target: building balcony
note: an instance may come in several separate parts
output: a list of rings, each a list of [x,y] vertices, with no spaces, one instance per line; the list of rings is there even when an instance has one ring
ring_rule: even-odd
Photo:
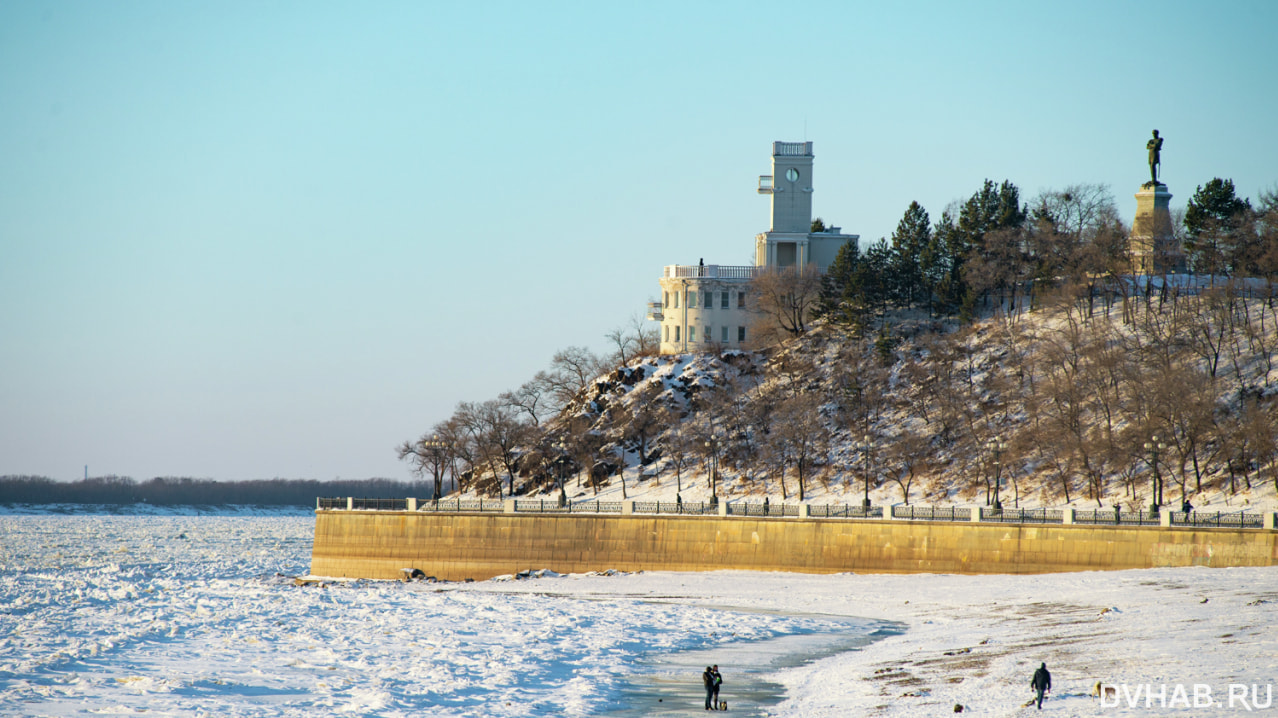
[[[652,321],[661,321],[664,319],[663,308],[663,304],[660,302],[649,302],[647,305],[646,319]]]
[[[754,278],[762,272],[764,268],[752,265],[739,266],[721,265],[669,265],[664,268],[664,278],[695,278],[729,280],[749,280]]]

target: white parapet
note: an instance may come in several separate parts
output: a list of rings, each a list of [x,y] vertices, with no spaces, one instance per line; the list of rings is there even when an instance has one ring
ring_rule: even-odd
[[[516,510],[515,505],[515,499],[508,499],[503,502],[503,513],[513,514]]]
[[[1072,508],[1063,509],[1062,516],[1062,523],[1066,525],[1071,525],[1075,523],[1075,510]]]
[[[407,503],[407,511],[417,511],[417,499],[414,497],[410,497],[406,499]]]
[[[980,522],[983,517],[983,507],[977,506],[972,508],[970,519],[973,522]]]
[[[634,500],[623,500],[621,503],[621,515],[633,515],[634,511]]]
[[[808,504],[799,504],[799,518],[806,519],[810,517],[810,510]]]

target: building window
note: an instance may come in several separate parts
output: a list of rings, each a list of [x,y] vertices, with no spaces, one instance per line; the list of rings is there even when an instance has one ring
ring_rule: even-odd
[[[664,341],[668,343],[670,339],[669,335],[670,335],[669,329],[671,328],[667,325],[663,327],[664,331]]]
[[[713,334],[711,326],[705,326],[705,332],[704,336],[706,342],[713,342]]]
[[[697,295],[696,291],[689,290],[687,297],[687,306],[690,310],[697,307]],[[691,336],[690,337],[689,341],[692,341]]]
[[[669,292],[663,292],[663,307],[669,307]]]
[[[742,292],[738,292],[738,296],[737,307],[740,308],[745,308],[745,291],[740,291]]]
[[[676,343],[680,342],[680,326],[674,326],[674,342]]]
[[[676,291],[674,295],[674,308],[679,308],[680,296],[680,292]]]
[[[692,343],[696,341],[696,326],[689,326],[687,331],[688,337],[688,342]]]
[[[738,329],[738,342],[745,342],[746,338],[746,327],[740,326]]]
[[[725,343],[729,342],[729,327],[725,325],[721,329],[721,341]],[[726,298],[726,292],[725,295]]]
[[[728,309],[730,305],[730,298],[729,300],[730,292],[728,291],[722,291],[721,294],[721,309]]]

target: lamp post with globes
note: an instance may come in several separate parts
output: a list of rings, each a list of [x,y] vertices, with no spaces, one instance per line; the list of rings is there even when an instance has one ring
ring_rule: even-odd
[[[871,507],[871,501],[869,496],[870,478],[871,453],[874,447],[871,437],[868,434],[863,436],[861,441],[856,444],[856,447],[863,452],[864,466],[864,473],[865,491],[863,505],[867,512]]]
[[[432,502],[437,504],[442,490],[442,477],[444,465],[444,455],[448,448],[446,443],[436,434],[421,442],[421,446],[431,457],[431,464],[434,483],[432,498]]]
[[[705,442],[705,446],[710,457],[710,471],[711,505],[718,505],[717,490],[717,439],[712,437]]]
[[[986,445],[987,450],[991,452],[993,456],[993,463],[995,474],[995,482],[993,506],[993,510],[1000,511],[1002,509],[1000,496],[1001,488],[1001,455],[1007,448],[1005,442],[996,438],[988,441]]]
[[[564,477],[564,470],[567,464],[567,450],[563,442],[560,441],[555,444],[558,454],[556,461],[556,477],[558,482],[559,488],[558,507],[564,508],[567,502]]]
[[[1150,464],[1153,470],[1153,475],[1151,489],[1151,497],[1150,514],[1158,514],[1162,501],[1162,484],[1158,460],[1159,454],[1167,449],[1167,445],[1159,440],[1158,436],[1154,434],[1149,442],[1143,443],[1143,448],[1151,454]]]

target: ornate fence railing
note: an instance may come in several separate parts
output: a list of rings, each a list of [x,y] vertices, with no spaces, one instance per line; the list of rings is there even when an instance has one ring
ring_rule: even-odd
[[[959,507],[933,507],[904,505],[892,507],[892,517],[896,519],[935,521],[971,521],[971,509]]]
[[[839,505],[809,505],[809,516],[819,518],[882,518],[885,510],[880,506],[872,506],[868,508],[862,505],[854,505],[843,504]]]
[[[1149,512],[1145,511],[1050,509],[995,509],[986,507],[892,506],[889,513],[883,506],[865,507],[859,504],[799,504],[783,503],[651,501],[582,501],[559,503],[558,497],[542,499],[444,499],[333,497],[319,497],[315,505],[318,511],[413,511],[417,512],[666,515],[819,519],[843,519],[970,522],[1024,524],[1069,524],[1093,526],[1161,526],[1275,530],[1278,514],[1234,512]]]
[[[1161,525],[1161,514],[1143,511],[1133,512],[1125,512],[1118,510],[1110,510],[1100,509],[1075,511],[1073,522],[1077,524],[1102,525],[1106,524],[1113,525]]]
[[[1215,513],[1195,512],[1190,513],[1172,512],[1170,523],[1174,526],[1182,526],[1263,529],[1264,519],[1264,514],[1238,512],[1234,513],[1214,512]]]
[[[1064,512],[1060,510],[1044,509],[984,509],[979,520],[993,522],[1039,524],[1059,524],[1064,522]]]

